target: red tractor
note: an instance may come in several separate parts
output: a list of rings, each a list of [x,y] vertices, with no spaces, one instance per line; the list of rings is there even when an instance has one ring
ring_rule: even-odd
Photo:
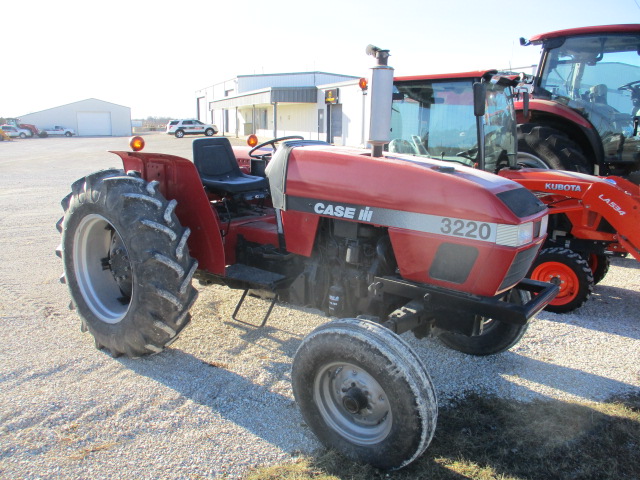
[[[392,117],[392,137],[388,148],[390,152],[401,152],[423,157],[427,156],[480,168],[518,182],[536,194],[549,208],[548,236],[528,275],[533,279],[555,283],[561,290],[546,308],[559,313],[575,310],[587,300],[594,287],[608,272],[610,255],[630,254],[640,261],[640,187],[620,177],[605,178],[565,171],[524,168],[530,164],[516,150],[516,125],[512,94],[518,83],[514,76],[501,76],[495,71],[473,72],[396,78]]]
[[[524,115],[524,102],[515,102],[518,113],[518,138],[519,162],[533,167],[568,170],[605,176],[612,175],[628,177],[638,184],[640,180],[640,138],[638,134],[640,99],[640,24],[587,27],[564,30],[537,35],[526,41],[522,38],[521,45],[542,45],[542,53],[536,75],[529,80],[532,91],[528,115]]]
[[[125,168],[101,171],[77,180],[61,203],[65,214],[57,224],[63,240],[58,251],[64,262],[64,279],[84,329],[93,335],[97,348],[132,357],[162,352],[190,321],[189,311],[198,296],[191,278],[247,291],[269,292],[273,299],[322,309],[337,319],[316,329],[302,341],[292,364],[293,393],[307,423],[322,442],[356,460],[391,470],[410,464],[428,447],[434,433],[437,411],[435,392],[424,363],[398,334],[411,330],[417,337],[436,336],[448,347],[474,355],[490,355],[509,349],[522,337],[532,316],[545,307],[557,292],[557,286],[524,278],[546,237],[547,208],[536,196],[512,180],[436,160],[383,154],[382,147],[388,140],[393,72],[386,64],[388,51],[371,47],[368,51],[378,59],[370,84],[373,110],[387,113],[372,117],[373,151],[332,146],[323,142],[284,138],[267,141],[275,150],[265,155],[264,144],[234,149],[225,137],[195,139],[193,143],[194,161],[170,155],[142,152],[142,138],[132,141],[133,152],[118,151]],[[242,173],[237,161],[251,160],[253,175]]]
[[[32,132],[32,137],[35,137],[39,135],[39,131],[35,125],[29,124],[21,123],[20,119],[16,118],[7,118],[6,120],[6,124],[15,126],[15,127],[24,129],[28,130]]]

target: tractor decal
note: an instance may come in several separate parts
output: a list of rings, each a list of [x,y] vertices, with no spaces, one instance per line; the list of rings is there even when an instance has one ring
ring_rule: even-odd
[[[291,210],[322,215],[336,218],[351,219],[380,226],[392,227],[417,231],[424,233],[456,237],[514,247],[518,245],[518,226],[488,222],[481,222],[472,220],[396,210],[352,204],[333,204],[323,200],[291,196],[287,196],[287,210]]]
[[[574,191],[578,192],[582,191],[582,189],[580,185],[555,183],[546,183],[545,185],[545,189],[549,190],[566,191]]]
[[[615,202],[608,198],[605,198],[603,194],[599,195],[600,200],[601,200],[607,204],[620,215],[622,216],[626,214],[626,212],[622,210],[620,206],[615,203]]]

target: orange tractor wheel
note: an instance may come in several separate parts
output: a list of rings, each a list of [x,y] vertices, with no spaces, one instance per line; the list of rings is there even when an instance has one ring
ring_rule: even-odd
[[[554,247],[541,250],[530,271],[529,277],[532,279],[556,284],[561,289],[555,299],[547,305],[546,310],[557,313],[565,313],[575,310],[584,304],[593,290],[594,282],[593,274],[588,262],[579,254],[569,249]]]

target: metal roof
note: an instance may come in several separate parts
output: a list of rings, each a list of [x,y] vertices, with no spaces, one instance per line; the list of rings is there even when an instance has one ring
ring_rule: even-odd
[[[236,107],[271,104],[276,103],[317,103],[317,87],[313,86],[311,87],[272,87],[265,89],[246,93],[209,102],[210,108],[217,109],[226,109]]]

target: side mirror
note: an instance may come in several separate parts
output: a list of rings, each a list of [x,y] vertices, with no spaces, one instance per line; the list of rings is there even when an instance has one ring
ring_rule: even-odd
[[[484,83],[477,82],[473,84],[474,115],[479,118],[485,114],[486,96],[486,84]]]

